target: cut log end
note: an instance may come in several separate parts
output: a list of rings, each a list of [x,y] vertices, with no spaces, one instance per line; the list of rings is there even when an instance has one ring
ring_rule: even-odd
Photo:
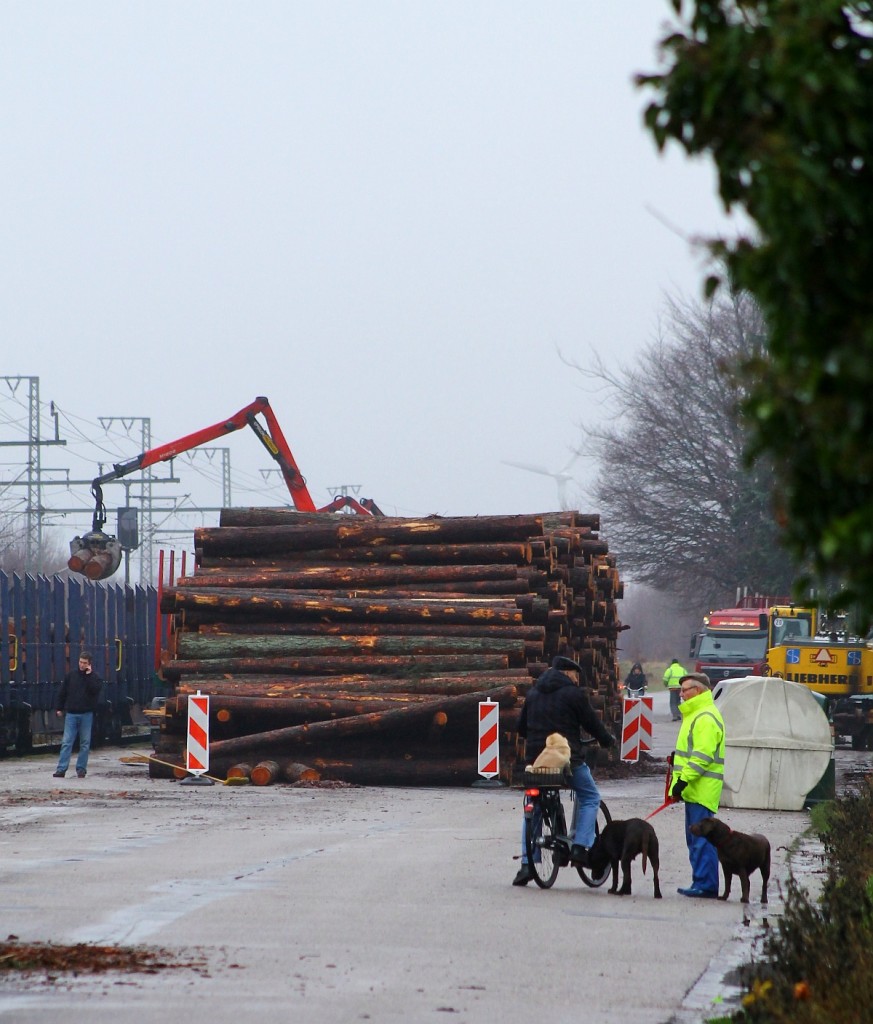
[[[290,783],[301,782],[316,782],[321,780],[321,773],[316,769],[307,765],[295,762],[285,764],[281,773],[283,778]]]
[[[265,786],[273,784],[279,776],[280,769],[278,763],[274,761],[264,761],[257,764],[251,771],[250,780],[254,786]]]

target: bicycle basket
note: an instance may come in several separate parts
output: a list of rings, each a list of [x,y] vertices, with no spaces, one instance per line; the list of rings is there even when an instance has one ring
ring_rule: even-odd
[[[569,767],[562,770],[547,768],[530,768],[525,770],[523,777],[523,783],[526,788],[535,787],[568,788],[572,783],[572,773]]]

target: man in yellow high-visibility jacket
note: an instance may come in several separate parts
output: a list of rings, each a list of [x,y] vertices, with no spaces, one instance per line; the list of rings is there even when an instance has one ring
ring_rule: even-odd
[[[693,673],[683,677],[680,684],[681,701],[680,710],[682,720],[673,757],[673,772],[671,782],[671,798],[684,801],[686,839],[692,871],[691,887],[677,889],[680,894],[691,897],[714,898],[719,894],[719,863],[716,849],[708,840],[690,833],[690,826],[715,814],[718,809],[724,778],[725,730],[723,719],[716,707],[705,674]]]
[[[683,677],[687,675],[687,671],[679,662],[675,657],[664,673],[663,678],[664,685],[669,689],[671,717],[673,721],[681,721],[679,709],[679,692],[680,682]]]

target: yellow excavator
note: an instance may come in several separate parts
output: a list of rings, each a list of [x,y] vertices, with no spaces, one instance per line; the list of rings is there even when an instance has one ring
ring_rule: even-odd
[[[873,749],[873,640],[852,636],[847,629],[844,615],[829,620],[821,619],[813,636],[807,637],[787,636],[779,643],[768,650],[766,672],[806,686],[826,698],[828,712],[836,735],[849,737],[854,750]]]

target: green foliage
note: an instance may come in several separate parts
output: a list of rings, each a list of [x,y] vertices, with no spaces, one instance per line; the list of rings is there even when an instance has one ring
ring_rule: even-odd
[[[856,607],[864,622],[873,621],[873,202],[873,4],[869,0],[672,0],[681,23],[660,42],[664,71],[637,79],[656,95],[644,117],[659,147],[674,139],[690,154],[709,154],[717,167],[720,193],[727,209],[742,208],[756,225],[755,237],[712,241],[711,252],[726,264],[732,287],[749,291],[758,300],[768,325],[768,350],[747,360],[743,370],[749,387],[741,408],[750,427],[749,459],[764,458],[775,466],[775,500],[788,547],[820,587],[839,581],[833,604]]]
[[[813,805],[810,809],[810,819],[812,828],[819,836],[823,836],[829,832],[831,828],[831,823],[834,813],[834,803],[827,801]]]

